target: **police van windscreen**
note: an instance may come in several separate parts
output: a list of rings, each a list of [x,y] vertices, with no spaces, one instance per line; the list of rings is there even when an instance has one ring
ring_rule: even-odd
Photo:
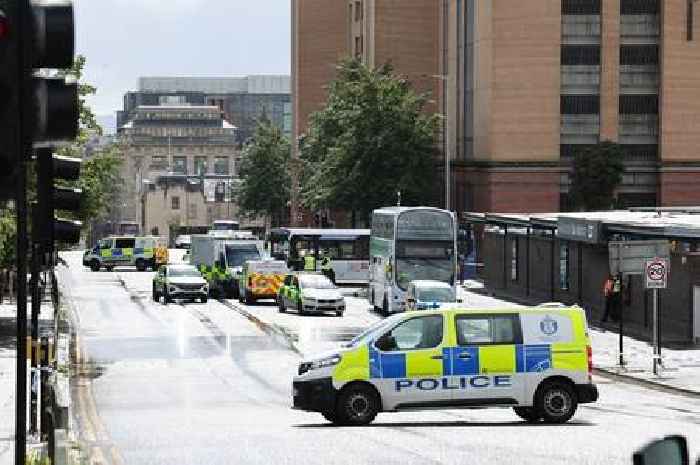
[[[238,244],[234,245],[229,245],[225,246],[226,254],[227,267],[240,267],[248,260],[260,260],[261,256],[260,252],[255,244]]]
[[[427,288],[423,289],[419,289],[417,292],[417,296],[418,300],[426,302],[454,302],[456,298],[455,292],[450,288]]]
[[[384,331],[402,319],[402,314],[397,314],[385,319],[377,321],[351,340],[343,345],[343,347],[352,347],[356,345],[369,337],[381,335]]]

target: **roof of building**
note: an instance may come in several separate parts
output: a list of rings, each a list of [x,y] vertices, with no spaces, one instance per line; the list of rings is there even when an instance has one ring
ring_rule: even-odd
[[[291,90],[290,75],[249,75],[234,77],[207,77],[179,76],[143,77],[139,78],[138,87],[140,91],[151,92],[202,92],[212,94],[248,93],[255,94],[267,94],[274,93],[289,94]]]
[[[505,226],[539,228],[557,230],[561,219],[572,219],[592,223],[599,223],[608,234],[629,234],[654,237],[683,238],[700,238],[700,207],[676,207],[671,209],[665,208],[652,208],[604,211],[567,213],[484,213],[466,212],[464,216],[468,222],[491,224]]]

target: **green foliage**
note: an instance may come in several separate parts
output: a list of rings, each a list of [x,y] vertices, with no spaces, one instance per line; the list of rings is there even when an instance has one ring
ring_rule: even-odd
[[[15,214],[14,210],[7,205],[0,207],[0,268],[7,268],[15,265],[16,259],[16,231]]]
[[[594,146],[576,153],[573,165],[571,195],[575,209],[585,211],[610,209],[614,202],[614,191],[622,180],[622,175],[624,171],[623,158],[623,150],[619,144],[608,141],[604,141]]]
[[[356,59],[340,62],[337,78],[330,86],[328,99],[325,108],[311,115],[308,136],[304,139],[301,149],[303,164],[302,183],[302,201],[307,208],[331,207],[360,212],[366,219],[374,208],[395,204],[400,190],[403,204],[431,204],[435,197],[436,175],[435,159],[436,153],[435,136],[439,122],[439,115],[426,115],[423,110],[428,96],[416,94],[405,79],[394,75],[390,64],[371,70]]]
[[[242,158],[239,175],[241,182],[236,194],[242,214],[255,216],[259,215],[280,218],[289,200],[291,180],[288,170],[290,155],[290,145],[279,129],[266,119],[262,119],[258,122],[252,142],[246,146]]]
[[[121,163],[118,146],[114,145],[104,151],[96,154],[83,162],[78,186],[83,192],[83,201],[81,205],[80,218],[84,223],[104,219],[109,209],[110,205],[114,204],[119,192],[120,178],[119,170]]]

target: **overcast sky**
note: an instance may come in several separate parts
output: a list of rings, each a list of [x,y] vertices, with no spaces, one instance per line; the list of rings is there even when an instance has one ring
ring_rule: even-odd
[[[290,0],[74,0],[76,20],[77,52],[86,56],[87,62],[85,80],[98,88],[97,95],[89,101],[97,115],[111,114],[121,107],[122,97],[126,90],[135,90],[138,77],[160,75],[227,76],[251,74],[290,74]]]

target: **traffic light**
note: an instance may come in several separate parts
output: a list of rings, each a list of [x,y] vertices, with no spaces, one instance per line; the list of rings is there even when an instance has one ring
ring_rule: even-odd
[[[51,148],[37,149],[37,175],[38,183],[36,213],[34,220],[35,241],[43,246],[45,252],[52,251],[54,242],[73,244],[79,242],[82,223],[78,221],[64,219],[55,217],[55,211],[61,211],[77,213],[79,211],[82,194],[80,189],[56,186],[56,180],[75,181],[79,180],[81,160],[53,155]]]
[[[67,82],[47,69],[68,68],[72,66],[74,55],[74,29],[72,4],[68,1],[0,0],[0,167],[0,200],[10,198],[19,159],[29,157],[32,144],[44,144],[73,139],[77,136],[79,113],[77,84]]]
[[[20,29],[18,25],[15,0],[0,0],[0,168],[0,200],[13,199],[14,193],[17,163],[17,158],[19,151],[19,100],[20,88],[19,47],[18,36]]]

